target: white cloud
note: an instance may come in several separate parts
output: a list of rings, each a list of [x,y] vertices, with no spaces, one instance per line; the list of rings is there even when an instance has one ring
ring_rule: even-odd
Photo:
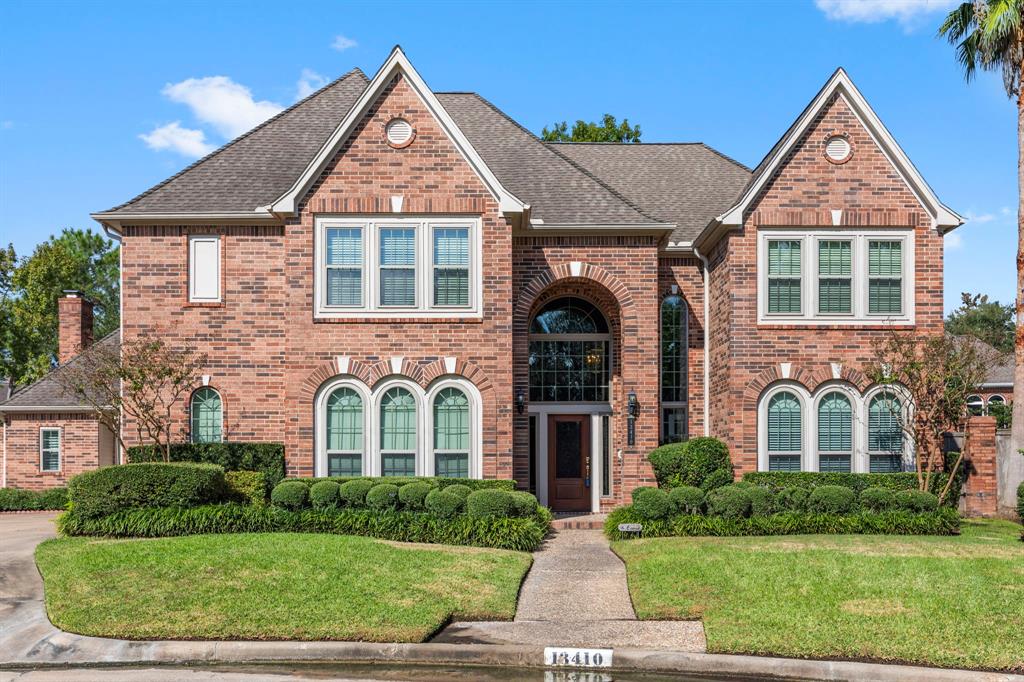
[[[955,250],[960,249],[963,245],[963,240],[961,235],[957,232],[949,232],[944,237],[944,248],[947,250]]]
[[[995,215],[991,213],[976,214],[972,212],[966,212],[964,215],[965,222],[982,224],[990,222],[996,219]]]
[[[14,120],[4,120],[0,122],[0,129],[10,129],[14,127]]]
[[[205,135],[202,130],[190,129],[181,127],[180,122],[176,121],[169,124],[156,128],[148,134],[140,134],[139,138],[143,140],[149,148],[157,151],[170,150],[189,157],[199,157],[208,154],[215,147],[205,142]]]
[[[872,23],[894,19],[905,27],[912,25],[926,15],[949,9],[958,4],[958,0],[815,0],[816,6],[823,11],[828,19],[839,21]]]
[[[327,78],[310,69],[303,69],[297,84],[297,99],[302,99],[306,97],[322,87],[327,83]]]
[[[172,101],[187,105],[199,121],[210,125],[226,138],[234,138],[281,111],[283,107],[276,103],[264,100],[256,101],[249,89],[225,76],[215,76],[200,78],[192,78],[173,84],[166,84],[161,93]]]
[[[352,48],[357,47],[358,43],[354,40],[339,34],[334,39],[331,44],[331,48],[337,51],[343,51]]]

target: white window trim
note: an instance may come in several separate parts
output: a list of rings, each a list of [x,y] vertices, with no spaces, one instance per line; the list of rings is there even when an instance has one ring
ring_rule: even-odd
[[[425,394],[418,384],[406,378],[400,377],[394,377],[383,382],[374,389],[372,396],[372,420],[373,434],[372,441],[373,445],[370,472],[370,476],[383,476],[382,455],[380,427],[381,427],[380,411],[384,397],[389,390],[398,387],[408,390],[413,395],[415,406],[415,417],[414,422],[416,426],[414,468],[414,475],[423,476],[426,470],[426,446],[424,421],[424,408]]]
[[[482,319],[482,252],[481,219],[472,217],[456,217],[318,216],[315,221],[314,256],[315,260],[314,287],[314,318],[319,319],[346,318],[457,318]],[[380,274],[379,259],[379,230],[388,227],[416,229],[416,305],[412,307],[381,306],[378,299]],[[326,305],[326,229],[362,227],[363,245],[363,305],[357,306]],[[433,306],[433,231],[434,227],[452,227],[467,228],[469,232],[469,305],[464,307]]]
[[[826,396],[834,392],[842,393],[850,402],[851,414],[851,449],[848,453],[850,457],[850,473],[858,473],[861,469],[859,454],[861,450],[861,439],[866,443],[866,422],[863,429],[859,426],[860,420],[860,397],[851,385],[841,382],[830,382],[823,385],[816,390],[811,406],[813,423],[808,425],[808,431],[813,439],[810,444],[811,452],[810,463],[811,471],[820,472],[820,458],[822,454],[831,455],[843,455],[847,452],[833,451],[822,453],[819,447],[818,411],[822,402]]]
[[[795,395],[801,407],[801,427],[802,425],[800,456],[800,471],[807,471],[810,464],[808,452],[809,444],[809,433],[814,427],[808,425],[808,405],[812,403],[810,394],[800,385],[794,382],[784,381],[774,385],[762,394],[758,407],[758,471],[769,471],[768,432],[768,421],[767,417],[769,401],[778,393],[789,392]],[[779,454],[791,454],[780,452]]]
[[[189,302],[204,303],[218,303],[222,301],[222,270],[223,266],[222,259],[221,239],[219,235],[212,234],[188,235],[188,276]],[[195,266],[195,244],[212,241],[216,246],[216,255],[217,269],[215,278],[217,293],[214,297],[199,296],[195,290],[196,279]]]
[[[220,402],[220,424],[219,426],[220,440],[215,442],[224,442],[223,416],[224,408],[224,404],[223,397],[219,391],[209,386],[202,386],[193,390],[189,400],[189,441],[192,443],[198,443],[195,439],[195,432],[193,427],[194,407],[197,393],[204,389],[211,391],[216,394]]]
[[[864,394],[860,402],[860,408],[863,436],[864,440],[861,455],[861,466],[860,473],[870,473],[870,454],[889,454],[888,452],[872,451],[868,449],[869,438],[870,416],[869,412],[871,401],[880,393],[891,393],[899,400],[906,419],[913,419],[913,407],[911,397],[904,387],[897,385],[879,385],[871,388]],[[913,443],[904,431],[902,435],[903,449],[901,454],[903,471],[912,470],[914,463],[914,456]]]
[[[62,427],[40,427],[39,432],[39,468],[40,472],[51,473],[58,473],[62,471],[63,467],[63,431]],[[44,469],[43,455],[44,451],[43,444],[43,434],[48,431],[56,431],[58,434],[58,444],[57,448],[58,464],[56,469]]]
[[[364,383],[350,376],[344,375],[335,378],[322,386],[315,399],[315,432],[314,439],[316,456],[315,463],[316,476],[328,476],[327,421],[326,416],[327,400],[333,391],[343,387],[352,389],[359,395],[363,402],[363,439],[361,463],[361,470],[364,476],[369,476],[369,444],[372,436],[371,431],[371,421],[369,412],[372,407],[371,395]]]
[[[995,402],[997,404],[1005,405],[1007,404],[1006,400],[1004,396],[1000,394],[992,394],[985,402],[986,408]]]
[[[859,326],[881,324],[908,326],[915,324],[915,237],[913,228],[874,228],[870,230],[846,228],[812,229],[780,228],[759,228],[757,234],[757,293],[758,325],[795,324],[806,326]],[[902,283],[903,312],[899,315],[873,314],[868,313],[868,243],[875,240],[900,241],[903,260]],[[818,257],[819,241],[852,240],[851,313],[823,314],[818,312]],[[801,313],[768,313],[768,241],[791,240],[801,242]]]
[[[447,388],[455,388],[463,392],[469,401],[470,417],[470,445],[468,478],[473,479],[482,479],[482,444],[481,413],[482,399],[476,386],[462,378],[454,377],[442,377],[433,383],[426,395],[425,403],[426,411],[424,422],[427,447],[425,448],[426,456],[423,469],[425,476],[436,476],[436,462],[434,444],[434,402],[439,392]]]

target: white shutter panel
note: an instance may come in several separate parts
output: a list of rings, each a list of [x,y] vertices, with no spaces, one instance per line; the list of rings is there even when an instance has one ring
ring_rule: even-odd
[[[215,302],[220,301],[220,238],[215,236],[204,236],[200,237],[190,237],[190,288],[189,295],[190,301],[201,302]]]

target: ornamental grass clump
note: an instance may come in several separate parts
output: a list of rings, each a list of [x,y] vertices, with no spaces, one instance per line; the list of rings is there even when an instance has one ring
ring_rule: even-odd
[[[727,519],[740,519],[749,516],[751,511],[752,501],[749,490],[734,484],[714,489],[707,494],[706,501],[709,515],[721,517]]]
[[[380,511],[397,509],[399,502],[398,493],[400,488],[396,485],[383,483],[372,487],[366,495],[366,505],[371,509]]]
[[[340,487],[336,482],[330,481],[321,481],[310,486],[309,491],[310,502],[314,510],[321,511],[327,511],[336,509],[341,506],[340,491]]]
[[[705,495],[704,491],[697,487],[691,486],[682,486],[669,490],[669,499],[676,513],[693,515],[702,513],[704,507]]]
[[[851,489],[843,486],[831,485],[823,485],[815,488],[810,493],[807,504],[808,511],[812,513],[844,515],[852,512],[857,508],[856,493]]]
[[[356,479],[341,484],[339,488],[339,496],[342,503],[347,507],[361,507],[365,506],[367,494],[374,485],[371,481],[364,479]]]
[[[276,506],[292,511],[298,511],[306,507],[309,501],[309,487],[302,483],[297,481],[289,481],[285,480],[275,486],[271,493],[271,502]]]

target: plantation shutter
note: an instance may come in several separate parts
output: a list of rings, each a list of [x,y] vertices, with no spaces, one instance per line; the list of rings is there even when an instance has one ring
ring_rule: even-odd
[[[449,306],[456,307],[469,305],[469,230],[465,228],[435,228],[433,233],[434,241],[434,304],[438,306]]]
[[[60,429],[54,428],[47,428],[40,431],[40,467],[42,471],[60,471],[60,439],[61,434]]]
[[[769,240],[768,245],[768,313],[801,313],[801,242],[797,240]]]
[[[819,298],[818,302],[819,312],[825,314],[837,314],[850,313],[852,309],[852,245],[850,241],[837,240],[819,241],[819,261],[818,265],[819,283]]]
[[[398,306],[411,307],[416,305],[415,265],[416,263],[415,228],[381,228],[380,236],[380,306]]]
[[[800,402],[793,393],[786,391],[775,394],[769,401],[767,412],[767,426],[769,471],[799,471],[802,446],[802,419]]]
[[[823,397],[818,409],[818,435],[819,471],[851,472],[852,438],[852,407],[848,398],[840,392],[832,392]]]
[[[380,434],[381,442],[382,476],[415,476],[416,444],[416,406],[415,399],[409,391],[399,386],[386,391],[380,409]]]
[[[434,403],[434,429],[435,475],[443,477],[465,478],[469,476],[470,432],[470,412],[468,399],[461,390],[454,388],[445,388],[436,396]]]
[[[362,228],[354,228],[330,228],[326,232],[327,251],[326,255],[327,275],[327,304],[342,306],[362,306],[363,283],[362,278],[363,256],[363,247]]]
[[[363,439],[363,401],[357,391],[347,387],[342,387],[333,391],[327,400],[326,433],[329,476],[362,476]]]
[[[899,400],[890,394],[880,393],[873,398],[869,404],[868,448],[869,452],[869,469],[871,473],[886,473],[902,471],[903,433],[899,419],[902,407]]]
[[[199,389],[193,394],[191,402],[191,439],[193,443],[201,443],[222,442],[222,408],[220,395],[212,388],[205,387]]]
[[[902,314],[902,241],[869,241],[869,314]]]

